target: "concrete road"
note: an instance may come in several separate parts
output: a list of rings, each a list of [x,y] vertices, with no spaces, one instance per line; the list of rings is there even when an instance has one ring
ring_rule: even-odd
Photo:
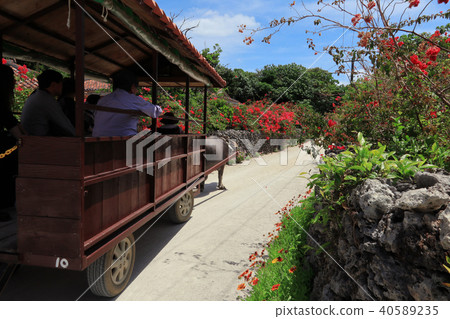
[[[266,239],[264,235],[273,230],[280,217],[274,214],[295,196],[305,193],[307,180],[299,177],[299,172],[308,172],[315,168],[315,161],[297,147],[288,148],[287,166],[282,152],[263,156],[259,163],[254,159],[244,164],[226,167],[224,177],[225,191],[217,190],[217,172],[210,175],[203,193],[195,199],[195,207],[191,218],[186,224],[174,225],[162,218],[152,226],[152,221],[135,234],[137,240],[136,249],[137,254],[135,268],[129,285],[116,300],[235,300],[240,295],[236,288],[241,281],[236,277],[249,266],[248,256],[256,250],[260,250]],[[88,289],[85,272],[77,272],[21,266],[17,271],[1,296],[0,300],[111,300],[92,295]]]

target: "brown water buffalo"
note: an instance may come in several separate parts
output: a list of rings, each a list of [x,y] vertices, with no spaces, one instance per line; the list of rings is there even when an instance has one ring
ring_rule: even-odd
[[[216,168],[218,171],[218,184],[217,189],[226,190],[226,188],[223,184],[223,175],[226,162],[223,161],[233,154],[236,150],[236,143],[232,142],[229,144],[222,138],[215,136],[210,136],[206,138],[205,165],[205,172],[211,169],[215,166],[222,162],[222,164]],[[205,182],[200,184],[200,191],[203,191]]]

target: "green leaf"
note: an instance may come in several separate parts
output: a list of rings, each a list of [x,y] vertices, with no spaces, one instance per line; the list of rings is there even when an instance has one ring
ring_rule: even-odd
[[[366,162],[368,163],[364,163],[364,167],[368,170],[366,171],[371,171],[373,166],[374,165],[370,162]]]
[[[354,166],[352,166],[348,169],[353,170],[358,170],[363,172],[367,170],[362,166],[356,165]]]
[[[359,143],[360,143],[361,146],[365,145],[365,140],[362,133],[360,132],[358,132],[357,138]]]
[[[437,147],[437,143],[436,142],[432,145],[431,150],[433,153],[436,151]]]
[[[450,268],[445,265],[442,266],[448,271],[446,272],[449,272],[450,274]]]

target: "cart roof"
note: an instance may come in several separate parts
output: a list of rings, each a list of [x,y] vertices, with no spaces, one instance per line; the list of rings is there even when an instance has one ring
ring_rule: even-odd
[[[164,12],[158,6],[154,0],[85,0],[85,8],[87,15],[85,21],[85,62],[86,77],[92,79],[105,80],[122,68],[133,68],[139,76],[141,85],[151,85],[151,80],[132,59],[135,59],[150,75],[158,73],[158,83],[163,86],[185,86],[188,74],[191,87],[209,86],[224,87],[226,83]],[[70,9],[67,0],[24,0],[18,1],[0,0],[0,33],[3,39],[3,55],[41,63],[68,72],[73,64],[75,53],[76,29],[75,12],[78,6],[83,0],[72,0]],[[154,69],[152,60],[158,56],[157,70]]]

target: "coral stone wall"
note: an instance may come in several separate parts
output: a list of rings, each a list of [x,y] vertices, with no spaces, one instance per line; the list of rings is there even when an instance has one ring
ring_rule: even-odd
[[[389,180],[368,180],[353,190],[349,201],[350,207],[340,220],[335,220],[326,226],[314,224],[310,230],[311,235],[321,244],[329,241],[330,245],[326,249],[335,260],[344,268],[348,275],[325,253],[318,254],[310,253],[307,259],[316,272],[311,300],[378,300],[450,300],[450,289],[441,284],[449,281],[450,276],[442,266],[445,260],[445,255],[450,253],[450,175],[443,171],[435,173],[416,173],[414,181],[394,183]],[[310,242],[310,246],[317,247],[314,243]]]

